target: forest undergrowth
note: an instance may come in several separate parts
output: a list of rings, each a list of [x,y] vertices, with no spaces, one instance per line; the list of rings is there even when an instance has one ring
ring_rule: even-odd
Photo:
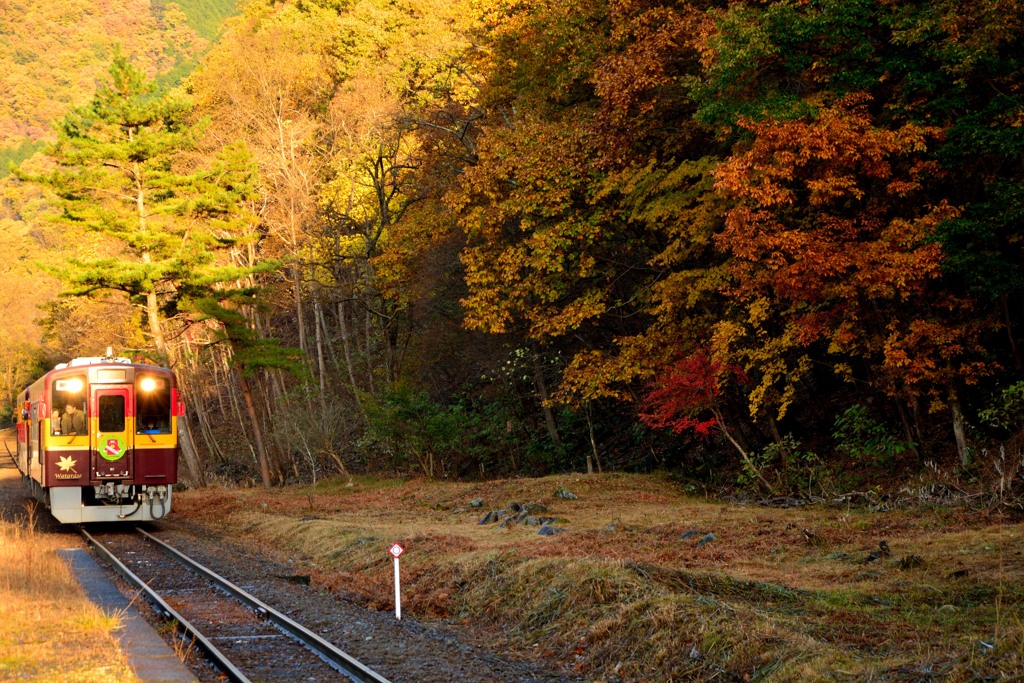
[[[1021,625],[1024,570],[1019,507],[940,486],[904,487],[902,496],[879,494],[840,497],[812,504],[726,501],[687,492],[687,486],[667,475],[602,474],[557,476],[470,483],[360,478],[273,490],[224,488],[181,492],[175,516],[292,562],[311,577],[313,587],[378,610],[393,610],[391,559],[386,549],[397,540],[408,550],[402,559],[404,616],[422,620],[444,620],[464,628],[467,636],[526,659],[543,658],[594,681],[796,680],[1007,680],[1024,670],[1024,630]]]

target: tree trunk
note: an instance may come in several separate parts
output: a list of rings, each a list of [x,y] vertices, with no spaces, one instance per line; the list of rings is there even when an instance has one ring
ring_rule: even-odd
[[[155,289],[150,289],[146,294],[145,310],[153,344],[159,354],[169,359],[159,316],[159,301]],[[139,232],[145,235],[148,231],[146,197],[141,170],[136,162],[133,173],[136,195],[135,200]],[[153,261],[149,250],[142,252],[142,262],[147,266]],[[133,139],[133,135],[129,132],[129,140]]]
[[[220,461],[224,461],[224,455],[217,442],[210,423],[210,420],[199,392],[190,392],[191,399],[197,406],[197,413],[199,417],[200,431],[209,451],[213,454],[216,459]]]
[[[294,279],[294,295],[296,314],[296,321],[298,330],[299,342],[299,348],[304,354],[307,352],[306,343],[306,336],[303,305],[301,291],[300,272],[298,266],[293,266],[292,271],[292,275]]]
[[[159,316],[159,304],[156,292],[151,290],[146,295],[146,310],[147,318],[153,343],[158,353],[169,361],[170,359],[165,341]],[[149,254],[144,254],[144,262],[149,263]]]
[[[546,425],[551,439],[556,447],[561,447],[562,443],[554,416],[549,404],[549,397],[540,360],[538,354],[533,354],[533,376],[543,412]]]
[[[964,417],[962,411],[959,400],[952,388],[949,391],[949,399],[952,416],[953,428],[957,449],[960,459],[961,465],[966,468],[970,463],[970,454],[966,438]]]
[[[195,481],[194,483],[199,487],[203,487],[207,486],[207,482],[202,464],[195,447],[191,429],[191,423],[187,418],[179,421],[179,450],[183,454],[188,465],[193,474]]]
[[[341,369],[333,343],[331,343],[331,336],[326,314],[323,306],[320,306],[318,320],[322,328],[325,341],[325,348],[328,358],[331,363],[335,373],[340,375]]]
[[[365,312],[364,331],[366,350],[367,376],[367,383],[369,391],[371,395],[376,395],[374,376],[374,370],[372,352],[373,345],[372,342],[372,315],[368,305]]]
[[[354,373],[354,369],[352,360],[350,338],[343,302],[338,302],[338,317],[342,341],[343,353],[350,382],[351,390],[355,401],[365,424],[368,420],[365,409],[359,394],[359,390]]]
[[[216,389],[215,393],[220,414],[225,416],[226,412],[224,401],[219,369],[220,362],[216,351],[212,349],[211,354],[212,358],[210,364],[214,378],[214,382]]]
[[[589,400],[586,405],[586,413],[589,436],[592,451],[598,470],[599,474],[603,473],[602,464],[596,442],[592,419],[591,403]],[[590,469],[588,466],[588,473],[590,473]]]
[[[1014,333],[1013,324],[1013,320],[1008,296],[1002,296],[1001,301],[1003,308],[1005,322],[1009,340],[1016,367],[1020,368],[1022,365],[1022,361],[1016,337]]]
[[[286,469],[282,452],[281,444],[277,432],[272,431],[273,439],[268,439],[264,441],[269,463],[272,469],[272,473],[277,473],[276,481],[283,482],[286,478],[285,473]],[[269,416],[274,415],[275,405],[281,404],[280,400],[275,401],[272,397],[272,389],[267,387],[267,381],[272,381],[267,372],[262,372],[256,379],[258,393],[263,400],[265,415]],[[294,453],[289,453],[290,457],[294,460]]]
[[[263,486],[269,489],[273,484],[270,467],[269,456],[263,438],[262,432],[252,396],[250,387],[242,367],[238,367],[239,385],[241,389],[256,443],[258,460]]]
[[[776,494],[775,489],[763,475],[759,468],[754,464],[746,450],[732,434],[725,423],[724,416],[719,410],[712,409],[712,412],[722,433],[727,439],[736,449],[749,470],[755,477],[767,493],[774,495]]]
[[[199,420],[200,433],[207,448],[214,458],[220,461],[224,461],[224,455],[216,439],[211,426],[209,413],[202,392],[194,390],[194,381],[198,376],[202,366],[198,356],[192,354],[190,349],[183,364],[187,371],[187,382],[183,382],[187,405],[195,405],[194,411]],[[223,405],[220,382],[217,376],[217,357],[212,357],[210,365],[215,377],[215,392],[220,405],[220,415],[224,415]],[[179,380],[184,379],[179,376]]]
[[[792,455],[783,438],[779,430],[777,421],[773,415],[768,416],[769,427],[774,441],[783,457],[783,467],[789,466]]]
[[[918,448],[919,438],[915,437],[912,424],[910,418],[907,413],[907,409],[903,402],[898,398],[894,399],[900,415],[905,437],[912,453],[919,463],[921,460],[921,455]]]
[[[319,298],[314,299],[314,310],[315,338],[317,354],[317,361],[319,384],[321,399],[322,401],[325,394],[326,388],[325,365],[324,357],[323,338],[321,322],[321,308]]]
[[[242,431],[242,437],[248,441],[248,433],[245,427],[245,421],[240,403],[238,399],[238,393],[233,383],[229,387],[229,395],[230,401],[234,415]]]

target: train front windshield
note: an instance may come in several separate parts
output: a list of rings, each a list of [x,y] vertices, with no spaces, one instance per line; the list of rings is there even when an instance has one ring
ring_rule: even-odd
[[[147,375],[138,379],[136,395],[137,405],[136,434],[166,434],[171,432],[171,389],[169,381],[163,377],[156,377]]]
[[[60,378],[54,382],[51,400],[52,410],[50,416],[50,430],[52,435],[72,435],[85,434],[88,421],[87,403],[85,395],[86,377],[83,375]]]

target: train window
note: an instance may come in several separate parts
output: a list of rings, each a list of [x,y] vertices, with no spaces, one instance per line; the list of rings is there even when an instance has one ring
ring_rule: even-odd
[[[139,378],[137,382],[136,403],[137,410],[136,425],[136,432],[140,434],[167,434],[171,432],[170,424],[171,410],[171,390],[169,381],[163,377],[155,377],[147,375]]]
[[[86,433],[87,417],[87,406],[85,398],[86,377],[82,375],[59,378],[54,382],[51,400],[51,415],[39,417],[50,417],[50,427],[52,435],[77,435]]]
[[[100,395],[98,399],[99,421],[99,428],[100,432],[123,432],[125,429],[125,397],[122,395]]]

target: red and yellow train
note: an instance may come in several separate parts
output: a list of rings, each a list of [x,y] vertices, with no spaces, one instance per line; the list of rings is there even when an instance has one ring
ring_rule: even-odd
[[[132,363],[129,359],[109,357],[78,358],[49,371],[23,392],[20,417],[17,427],[17,465],[34,496],[44,503],[56,519],[63,523],[158,520],[171,511],[172,486],[177,482],[179,421],[185,415],[173,372],[163,367]]]

